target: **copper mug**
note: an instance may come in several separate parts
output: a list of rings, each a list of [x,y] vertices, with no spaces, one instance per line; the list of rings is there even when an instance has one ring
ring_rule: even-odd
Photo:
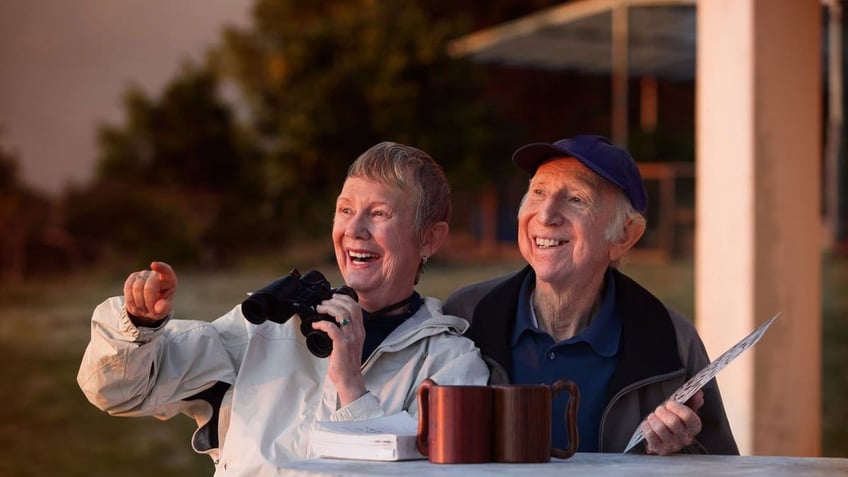
[[[579,401],[579,388],[572,380],[559,380],[551,385],[509,385],[493,386],[493,416],[494,425],[493,448],[495,462],[528,463],[549,462],[551,456],[566,459],[575,454],[578,444],[578,434],[576,418]],[[564,418],[568,433],[568,449],[552,448],[551,435],[552,400],[563,390],[569,391],[569,399]]]
[[[417,449],[433,463],[446,464],[478,463],[491,462],[492,411],[492,388],[485,386],[448,385],[439,385],[431,379],[424,379],[418,390],[418,401],[419,419],[417,439]]]

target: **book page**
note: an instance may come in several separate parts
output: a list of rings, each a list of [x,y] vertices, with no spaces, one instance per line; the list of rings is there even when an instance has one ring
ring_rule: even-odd
[[[318,421],[312,431],[310,441],[310,454],[319,457],[364,460],[393,461],[426,458],[418,452],[416,444],[417,434],[417,420],[410,416],[406,411],[396,414],[372,419],[356,421]]]
[[[757,343],[768,328],[772,323],[781,313],[777,313],[758,328],[733,346],[689,380],[672,394],[668,399],[681,403],[685,403],[698,391],[739,355],[744,351]],[[623,453],[626,453],[630,451],[644,439],[640,423]]]
[[[416,435],[418,422],[405,411],[399,413],[372,419],[356,421],[320,421],[316,423],[316,429],[338,433],[351,434],[382,434],[405,435]]]

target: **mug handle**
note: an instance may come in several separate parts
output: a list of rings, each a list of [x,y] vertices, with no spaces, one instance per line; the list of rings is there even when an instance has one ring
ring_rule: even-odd
[[[551,455],[554,457],[564,459],[570,458],[577,450],[579,439],[576,419],[580,396],[579,389],[576,383],[570,380],[563,379],[557,381],[551,385],[552,391],[552,399],[564,389],[568,390],[569,394],[569,400],[565,415],[565,421],[568,432],[568,438],[569,446],[567,449],[551,448]]]
[[[425,456],[429,456],[429,398],[431,387],[438,385],[432,379],[426,378],[420,385],[418,391],[418,428],[416,442],[416,446],[419,452]]]

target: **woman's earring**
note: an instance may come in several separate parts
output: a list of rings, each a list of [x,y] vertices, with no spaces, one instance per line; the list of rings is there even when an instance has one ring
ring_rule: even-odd
[[[422,260],[422,265],[426,265],[427,261],[428,263],[428,258],[425,254],[425,256],[423,256],[421,260]]]

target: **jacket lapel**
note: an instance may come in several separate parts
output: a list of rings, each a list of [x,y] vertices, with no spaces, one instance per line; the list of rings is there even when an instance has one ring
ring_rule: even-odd
[[[683,365],[678,353],[676,334],[668,311],[660,301],[634,281],[617,270],[613,270],[613,275],[616,282],[616,309],[622,321],[622,334],[619,351],[619,364],[611,378],[606,397],[607,402],[624,387],[647,378],[680,370]]]
[[[500,364],[506,372],[511,374],[512,363],[511,354],[511,338],[516,317],[518,298],[522,284],[527,274],[531,272],[531,268],[527,265],[521,272],[514,275],[496,286],[485,296],[481,300],[475,309],[471,326],[466,334],[477,344],[482,354],[491,358]]]

